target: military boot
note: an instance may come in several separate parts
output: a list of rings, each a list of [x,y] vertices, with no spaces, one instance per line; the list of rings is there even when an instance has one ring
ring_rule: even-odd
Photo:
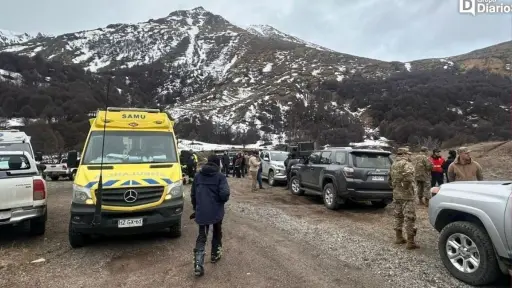
[[[222,255],[222,246],[218,245],[214,245],[216,246],[212,246],[211,257],[211,263],[215,263],[219,261],[221,259]]]
[[[205,254],[204,250],[202,250],[194,249],[194,272],[195,276],[200,276],[204,275],[204,258]]]
[[[411,250],[415,249],[419,249],[420,247],[415,241],[415,239],[416,229],[415,229],[413,234],[407,235],[407,240],[406,249]]]
[[[395,244],[405,244],[406,242],[406,241],[403,236],[402,230],[396,230],[396,237]]]

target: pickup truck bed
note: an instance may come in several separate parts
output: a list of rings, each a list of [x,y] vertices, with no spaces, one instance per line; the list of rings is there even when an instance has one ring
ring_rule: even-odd
[[[39,174],[35,161],[27,152],[19,151],[0,151],[0,226],[7,225],[17,225],[26,221],[30,221],[30,233],[34,235],[44,235],[47,215],[47,206],[46,183]]]

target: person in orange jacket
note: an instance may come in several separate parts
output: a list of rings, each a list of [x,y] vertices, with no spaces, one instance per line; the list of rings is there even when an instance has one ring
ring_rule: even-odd
[[[445,161],[445,160],[440,154],[441,151],[438,149],[434,149],[432,155],[429,160],[432,164],[431,179],[431,187],[437,187],[444,183],[444,174],[443,165]]]

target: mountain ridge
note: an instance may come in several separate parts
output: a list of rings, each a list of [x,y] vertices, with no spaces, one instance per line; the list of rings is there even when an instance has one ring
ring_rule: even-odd
[[[403,75],[405,82],[416,85],[418,79],[428,74],[432,77],[453,77],[453,81],[463,81],[458,74],[471,75],[480,81],[481,74],[468,74],[472,69],[503,76],[512,76],[511,68],[512,41],[506,42],[452,57],[416,60],[408,62],[384,61],[337,52],[282,32],[268,25],[254,25],[244,28],[234,25],[224,18],[199,7],[193,9],[173,11],[164,17],[131,24],[111,24],[100,28],[53,36],[36,37],[0,48],[0,52],[10,52],[18,55],[35,56],[66,65],[78,65],[93,75],[102,76],[113,75],[125,82],[119,85],[120,94],[127,99],[125,105],[155,105],[167,108],[174,117],[183,123],[202,123],[207,119],[236,131],[258,130],[261,136],[271,133],[275,137],[322,137],[312,132],[295,131],[306,124],[297,124],[299,111],[311,109],[331,116],[321,119],[316,116],[303,114],[303,119],[350,128],[355,138],[361,138],[365,131],[378,137],[378,120],[383,118],[368,101],[370,97],[387,97],[390,93],[381,89],[397,89],[390,82],[400,81],[393,75]],[[375,86],[374,90],[354,98],[360,92],[349,89],[351,84],[357,86],[364,82]],[[466,100],[452,101],[451,106],[462,105]],[[0,69],[18,73],[7,68],[0,63]],[[446,118],[450,123],[456,119]]]

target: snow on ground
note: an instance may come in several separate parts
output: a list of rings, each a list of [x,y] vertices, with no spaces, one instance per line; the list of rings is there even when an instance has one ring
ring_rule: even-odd
[[[23,77],[22,75],[18,73],[0,69],[0,81],[7,81],[11,82],[16,85],[22,85],[23,83]]]
[[[412,71],[411,70],[411,64],[409,63],[405,63],[404,65],[408,72]]]
[[[264,145],[263,141],[256,142],[258,143],[245,145],[245,147],[242,145],[217,144],[207,143],[198,141],[194,141],[182,139],[178,139],[178,148],[181,152],[181,150],[190,150],[198,152],[199,151],[223,151],[233,149],[271,149],[273,145],[278,143],[274,143],[268,146]]]

